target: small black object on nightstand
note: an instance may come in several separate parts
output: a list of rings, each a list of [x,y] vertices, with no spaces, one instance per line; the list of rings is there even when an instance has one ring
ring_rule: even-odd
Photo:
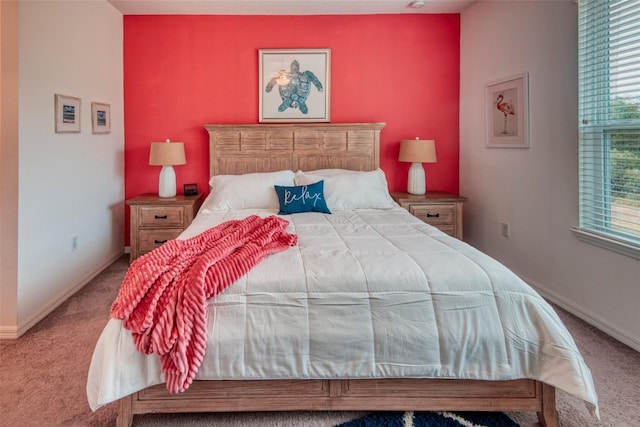
[[[198,194],[197,184],[195,183],[191,183],[193,184],[184,184],[184,195],[187,196],[193,196]]]

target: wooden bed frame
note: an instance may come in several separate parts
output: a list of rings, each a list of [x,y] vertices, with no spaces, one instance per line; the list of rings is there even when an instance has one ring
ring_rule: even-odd
[[[310,380],[283,380],[195,381],[185,393],[174,395],[167,392],[164,384],[147,388],[120,400],[117,427],[131,426],[134,414],[155,413],[323,410],[347,410],[370,411],[387,410],[402,411],[406,410],[421,411],[441,410],[456,411],[536,411],[542,427],[558,427],[554,387],[531,379],[507,381],[487,381],[452,379],[348,379]],[[210,136],[210,175],[276,171],[285,169],[298,170],[310,170],[326,168],[341,168],[357,170],[372,170],[379,167],[379,137],[385,123],[367,124],[300,124],[204,125]]]

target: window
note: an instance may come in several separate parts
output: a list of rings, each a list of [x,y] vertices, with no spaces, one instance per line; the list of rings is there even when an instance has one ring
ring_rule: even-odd
[[[576,232],[580,238],[640,259],[640,3],[636,0],[579,0],[579,122],[580,146],[579,154],[580,184],[580,227]]]

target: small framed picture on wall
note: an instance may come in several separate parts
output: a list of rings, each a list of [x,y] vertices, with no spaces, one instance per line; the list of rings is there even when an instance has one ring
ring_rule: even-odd
[[[79,133],[81,129],[80,121],[81,117],[81,99],[79,98],[59,94],[55,94],[54,98],[55,108],[55,133]]]
[[[110,133],[111,129],[110,116],[110,104],[101,103],[95,102],[91,102],[92,118],[92,134],[106,134]]]
[[[486,84],[486,146],[504,148],[529,148],[528,86],[528,74],[524,73],[492,82]]]

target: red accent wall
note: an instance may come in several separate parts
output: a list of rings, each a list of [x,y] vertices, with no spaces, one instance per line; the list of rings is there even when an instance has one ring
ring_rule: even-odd
[[[175,167],[179,194],[184,183],[197,183],[200,191],[208,192],[208,135],[203,126],[207,123],[258,123],[258,48],[331,48],[331,122],[387,122],[381,134],[381,168],[386,172],[390,190],[405,190],[409,164],[396,161],[400,140],[414,138],[435,139],[438,163],[425,165],[428,190],[458,191],[459,131],[459,71],[460,17],[456,14],[439,15],[413,14],[408,15],[292,16],[124,16],[125,197],[129,198],[143,192],[157,192],[159,167],[148,165],[150,142],[169,140],[185,142],[187,164]],[[127,245],[129,215],[127,211]]]

